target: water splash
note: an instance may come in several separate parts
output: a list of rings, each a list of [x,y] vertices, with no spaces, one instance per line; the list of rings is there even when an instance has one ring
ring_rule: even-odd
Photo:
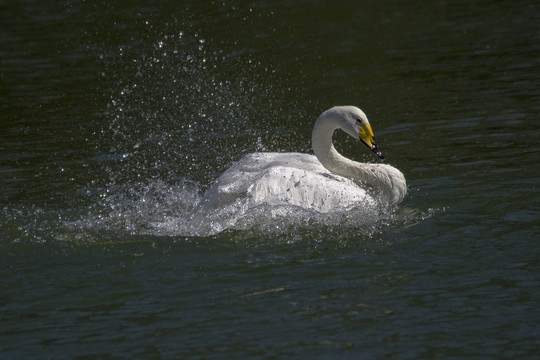
[[[181,31],[179,36],[158,34],[155,45],[149,50],[131,53],[122,52],[118,58],[108,59],[105,66],[112,79],[117,79],[110,87],[117,90],[112,93],[107,109],[107,120],[98,134],[101,151],[105,154],[115,154],[123,159],[110,166],[110,183],[125,183],[152,178],[172,182],[188,174],[203,183],[208,183],[216,174],[216,167],[226,167],[243,154],[257,150],[265,137],[270,137],[272,133],[284,131],[275,121],[288,118],[282,106],[276,106],[282,96],[268,80],[272,69],[251,58],[249,54],[228,52],[213,42],[205,39],[196,31]]]
[[[431,216],[433,212],[423,212],[418,210],[405,208],[391,208],[384,206],[360,206],[324,214],[293,206],[269,206],[262,205],[256,208],[247,208],[245,201],[239,200],[225,208],[200,210],[198,206],[202,198],[201,186],[197,183],[184,178],[180,183],[172,186],[159,180],[145,184],[112,186],[88,195],[99,199],[91,214],[72,223],[73,227],[95,231],[109,231],[140,236],[195,237],[205,237],[233,231],[244,231],[250,234],[286,234],[291,236],[306,231],[327,231],[333,229],[339,229],[341,237],[352,234],[370,237],[386,229],[398,226],[402,228],[412,226]]]

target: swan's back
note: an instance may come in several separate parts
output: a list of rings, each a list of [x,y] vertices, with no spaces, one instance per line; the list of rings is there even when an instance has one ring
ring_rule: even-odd
[[[245,156],[238,162],[226,171],[207,192],[199,205],[206,208],[221,208],[234,204],[248,209],[260,206],[292,206],[324,213],[336,210],[342,210],[365,203],[373,203],[373,199],[368,195],[366,191],[349,179],[333,174],[323,167],[316,157],[312,155],[297,153],[253,153]]]

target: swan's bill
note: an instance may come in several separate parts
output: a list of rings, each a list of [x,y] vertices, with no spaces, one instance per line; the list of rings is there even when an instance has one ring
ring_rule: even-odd
[[[379,149],[377,145],[373,139],[372,144],[371,151],[373,151],[380,159],[384,159],[384,155],[382,153]]]
[[[376,154],[379,158],[384,159],[384,155],[382,153],[379,149],[375,141],[374,140],[374,135],[371,127],[370,124],[362,123],[359,132],[359,140],[360,140],[372,151]]]

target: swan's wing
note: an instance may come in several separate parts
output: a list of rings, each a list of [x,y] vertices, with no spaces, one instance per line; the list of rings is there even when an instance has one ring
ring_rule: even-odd
[[[326,171],[314,155],[295,153],[254,153],[246,155],[222,174],[205,194],[197,208],[215,208],[229,204],[246,197],[248,189],[254,184],[258,183],[266,174],[269,169],[278,166],[293,167],[313,171]]]
[[[199,210],[222,208],[240,201],[249,209],[264,205],[275,206],[294,206],[323,213],[338,210],[343,210],[366,203],[374,202],[372,197],[363,189],[349,179],[333,174],[323,167],[316,157],[308,154],[290,153],[256,153],[247,155],[221,175],[216,182],[207,192],[198,206]]]
[[[247,195],[250,199],[251,207],[255,207],[259,205],[282,206],[295,206],[308,210],[312,210],[324,213],[337,210],[346,210],[350,208],[372,200],[365,190],[359,187],[351,181],[345,178],[331,174],[327,171],[311,171],[300,169],[280,166],[276,166],[266,170],[264,174],[248,188]]]
[[[308,171],[326,171],[314,155],[295,153],[254,153],[245,156],[232,166],[218,178],[214,186],[218,188],[220,192],[232,193],[243,193],[258,179],[264,175],[266,171],[274,167],[285,167],[305,170]]]

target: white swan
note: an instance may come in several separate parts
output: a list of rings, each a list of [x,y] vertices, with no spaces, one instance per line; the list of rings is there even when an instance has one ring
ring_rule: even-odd
[[[346,158],[338,153],[332,143],[332,137],[335,130],[340,129],[362,142],[381,158],[385,158],[376,145],[371,127],[365,114],[355,106],[336,106],[322,113],[315,123],[312,135],[312,145],[315,155],[296,153],[254,153],[245,156],[221,175],[196,206],[194,213],[221,219],[223,214],[230,216],[236,213],[235,220],[253,210],[263,207],[270,210],[291,207],[324,213],[342,211],[365,204],[374,205],[382,203],[392,205],[400,203],[406,194],[406,182],[404,176],[398,169],[386,164],[359,163]]]

